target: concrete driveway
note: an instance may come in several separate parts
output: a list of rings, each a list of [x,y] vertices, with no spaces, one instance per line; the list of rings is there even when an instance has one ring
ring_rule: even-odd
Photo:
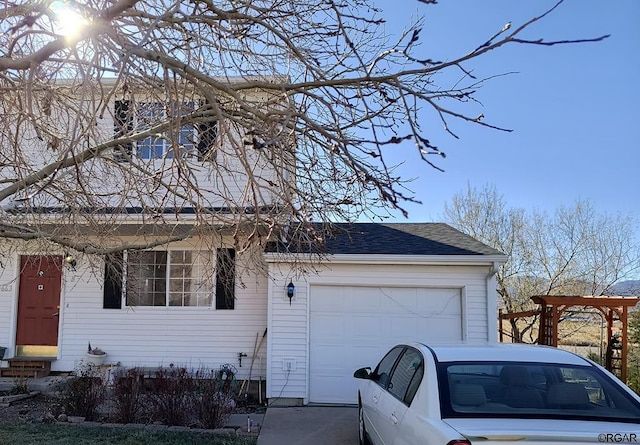
[[[267,409],[259,434],[257,444],[262,445],[358,445],[358,425],[357,421],[358,411],[356,407],[305,406],[303,407],[271,407]]]

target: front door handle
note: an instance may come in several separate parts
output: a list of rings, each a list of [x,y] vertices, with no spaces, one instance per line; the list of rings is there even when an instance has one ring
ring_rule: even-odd
[[[59,312],[55,312],[57,313],[53,313],[52,316],[57,317],[59,316]]]
[[[391,419],[393,423],[393,424],[397,424],[398,423],[398,419],[395,414],[396,413],[392,413],[391,415]]]
[[[373,395],[373,399],[374,403],[378,403],[378,397],[377,395]]]

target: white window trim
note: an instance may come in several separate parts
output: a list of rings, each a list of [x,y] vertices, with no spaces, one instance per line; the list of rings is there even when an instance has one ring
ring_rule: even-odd
[[[148,310],[152,311],[165,310],[192,311],[215,310],[215,274],[208,280],[211,286],[211,290],[210,294],[211,300],[208,305],[199,306],[185,305],[175,306],[169,305],[169,298],[170,288],[169,284],[170,274],[170,253],[173,251],[188,251],[200,254],[206,254],[207,250],[190,250],[182,248],[175,248],[166,250],[156,249],[139,251],[142,252],[167,252],[167,264],[165,275],[165,282],[167,285],[165,291],[165,304],[161,306],[145,305],[131,305],[127,304],[127,291],[128,289],[127,282],[129,267],[129,250],[123,251],[123,257],[122,300],[122,307],[126,309],[135,310]]]

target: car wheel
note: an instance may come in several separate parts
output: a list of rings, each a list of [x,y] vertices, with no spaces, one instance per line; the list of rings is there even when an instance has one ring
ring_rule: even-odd
[[[359,445],[371,445],[368,435],[367,436],[364,420],[364,415],[362,405],[360,402],[358,406],[359,408],[358,416],[359,428]]]

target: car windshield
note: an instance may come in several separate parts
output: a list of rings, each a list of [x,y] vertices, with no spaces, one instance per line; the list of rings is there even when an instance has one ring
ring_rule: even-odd
[[[450,362],[438,364],[439,386],[442,418],[465,417],[493,417],[602,420],[640,423],[640,405],[604,373],[594,366],[576,366],[540,363],[492,362]]]

